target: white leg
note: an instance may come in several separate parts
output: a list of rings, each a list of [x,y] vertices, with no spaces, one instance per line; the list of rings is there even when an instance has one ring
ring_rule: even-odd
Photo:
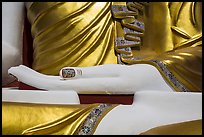
[[[152,128],[164,125],[177,123],[200,119],[202,119],[202,93],[170,92],[166,92],[152,91],[146,90],[148,91],[143,91],[135,93],[133,105],[120,105],[115,108],[108,113],[102,120],[99,124],[94,134],[103,135],[107,134],[108,135],[137,135]]]

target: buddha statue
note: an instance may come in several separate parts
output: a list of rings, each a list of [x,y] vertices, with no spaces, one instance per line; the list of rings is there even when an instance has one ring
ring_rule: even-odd
[[[138,2],[82,2],[78,3],[72,2],[27,2],[27,13],[28,19],[31,24],[31,31],[33,39],[34,59],[32,68],[38,72],[48,75],[58,75],[61,68],[66,67],[86,67],[97,66],[107,64],[123,64],[127,65],[140,64],[150,64],[157,68],[167,83],[176,91],[202,91],[202,41],[202,7],[200,2]]]
[[[32,86],[49,91],[60,90],[64,92],[91,93],[121,94],[134,93],[134,102],[130,105],[101,103],[87,104],[43,104],[2,102],[2,128],[3,134],[41,135],[46,134],[59,135],[122,134],[202,134],[202,93],[195,93],[193,92],[202,92],[202,17],[202,2],[86,2],[26,2],[28,20],[31,24],[31,31],[33,39],[34,61],[31,69],[23,65],[11,67],[7,72],[14,76],[20,81]]]

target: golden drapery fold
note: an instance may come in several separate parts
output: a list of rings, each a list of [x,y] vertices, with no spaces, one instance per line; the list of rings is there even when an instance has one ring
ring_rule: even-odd
[[[154,65],[161,73],[167,82],[177,91],[202,91],[202,6],[202,2],[111,2],[98,2],[94,3],[90,2],[34,2],[28,9],[28,18],[32,26],[32,34],[34,41],[33,45],[34,51],[34,56],[33,69],[45,74],[58,75],[60,68],[67,66],[90,66],[113,63],[127,64],[127,65],[143,63]]]
[[[20,103],[10,103],[2,102],[2,135],[18,135],[22,134],[27,135],[75,135],[79,134],[80,135],[84,135],[93,134],[97,126],[104,116],[115,107],[118,105],[114,104],[97,104],[65,105],[42,104]]]
[[[116,2],[113,9],[114,13],[113,15],[116,19],[115,23],[116,29],[116,45],[115,49],[119,57],[121,63],[126,64],[137,64],[144,63],[153,65],[160,71],[162,75],[169,84],[177,91],[196,91],[194,92],[202,91],[202,7],[201,2],[151,2],[147,4],[140,3],[141,6],[137,6],[139,3],[133,2],[129,2],[128,1],[129,5],[125,3],[121,2]],[[132,36],[131,38],[126,36],[131,34]],[[131,7],[136,7],[138,8],[129,8]],[[116,7],[118,8],[116,11]]]
[[[119,105],[115,104],[90,104],[86,105],[82,104],[78,105],[64,105],[42,104],[20,103],[14,103],[2,102],[2,135],[22,135],[20,134],[27,135],[93,135],[98,125],[105,115],[113,109]],[[202,118],[197,120],[187,121],[165,125],[159,126],[143,132],[142,131],[141,135],[202,135]]]
[[[117,64],[117,59],[114,52],[114,26],[113,22],[110,8],[111,4],[110,2],[47,2],[34,2],[27,11],[27,15],[32,27],[31,30],[34,42],[33,44],[34,52],[34,57],[33,68],[41,73],[53,75],[58,75],[60,69],[67,66],[92,66],[104,64]]]
[[[202,135],[202,119],[198,119],[200,120],[195,120],[183,122],[171,124],[157,127],[151,129],[140,134],[141,135]]]

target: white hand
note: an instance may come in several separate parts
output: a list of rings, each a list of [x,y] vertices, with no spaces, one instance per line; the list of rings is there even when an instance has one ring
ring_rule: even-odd
[[[17,67],[13,67],[9,69],[9,73],[17,77],[22,82],[40,89],[53,90],[74,90],[78,92],[86,91],[91,92],[101,92],[120,93],[124,94],[125,93],[133,93],[140,90],[149,90],[169,91],[173,91],[167,84],[162,77],[156,68],[150,65],[144,64],[140,64],[128,66],[124,65],[114,64],[110,64],[106,65],[97,66],[89,67],[75,67],[82,70],[82,77],[74,79],[64,80],[60,80],[60,76],[51,76],[42,74],[35,71],[25,66],[21,65]]]

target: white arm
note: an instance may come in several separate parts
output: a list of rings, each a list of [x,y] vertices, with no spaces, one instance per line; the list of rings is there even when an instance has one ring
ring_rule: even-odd
[[[128,93],[133,93],[140,90],[149,90],[170,91],[174,91],[170,87],[164,80],[158,70],[154,67],[150,65],[146,64],[140,64],[129,66],[122,65],[116,64],[111,64],[107,65],[104,65],[91,67],[77,68],[82,70],[82,77],[74,79],[64,80],[60,80],[60,76],[52,76],[44,75],[33,70],[25,66],[21,65],[17,67],[13,67],[9,69],[9,73],[17,77],[19,81],[24,83],[35,87],[40,89],[51,90],[74,90],[78,92],[86,91],[93,92],[100,92],[100,91],[104,92],[119,93],[123,94]]]

